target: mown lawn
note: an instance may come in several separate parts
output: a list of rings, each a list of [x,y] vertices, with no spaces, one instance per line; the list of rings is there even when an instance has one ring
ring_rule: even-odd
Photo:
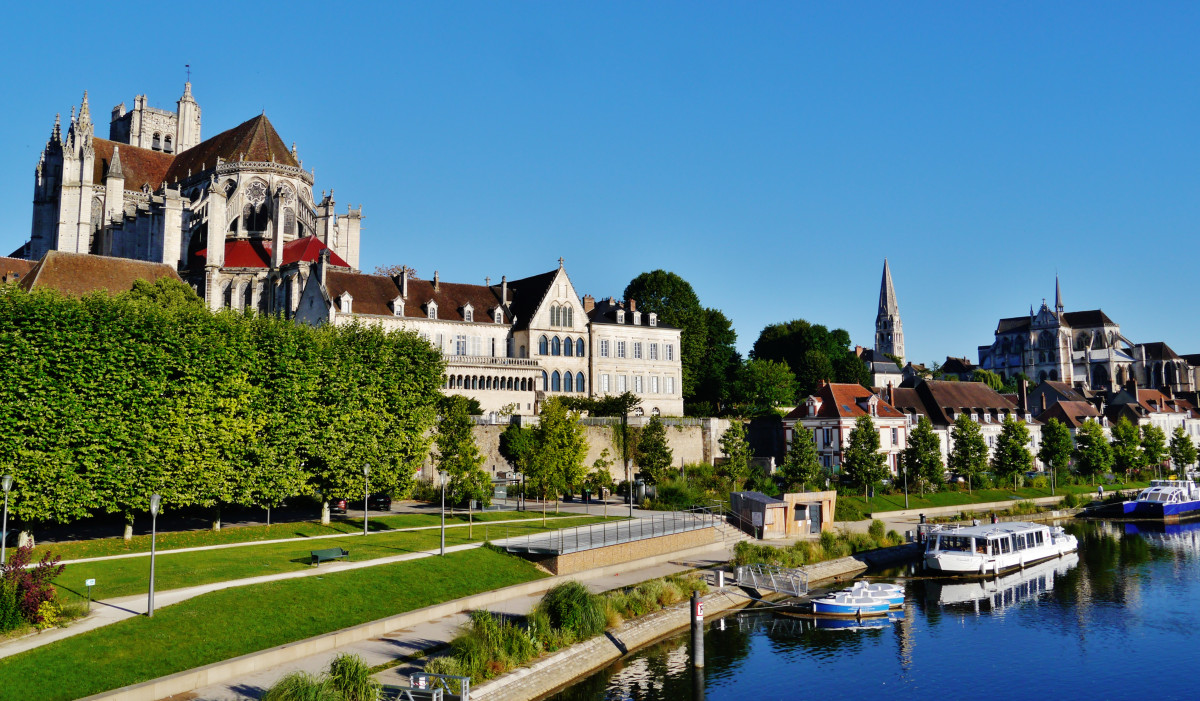
[[[908,509],[915,509],[948,506],[962,506],[982,503],[1024,500],[1052,496],[1050,488],[1023,487],[1018,489],[992,489],[968,491],[944,491],[923,495],[910,491]],[[844,500],[864,513],[878,513],[906,509],[904,493],[878,495],[867,501],[860,496],[838,496],[839,501]],[[1097,488],[1089,485],[1058,485],[1054,494],[1060,496],[1070,492],[1078,495],[1095,494]],[[1148,486],[1149,482],[1130,482],[1105,485],[1105,491],[1110,493],[1118,489],[1139,489]]]
[[[483,547],[450,555],[321,576],[270,583],[215,592],[155,611],[154,618],[137,617],[0,660],[0,700],[40,700],[75,699],[441,602],[544,577],[528,562]]]
[[[362,536],[324,539],[314,542],[291,542],[161,555],[156,558],[156,591],[249,577],[309,569],[311,549],[342,547],[349,551],[349,561],[360,561],[437,548],[440,542],[440,530],[372,533],[366,539]],[[148,557],[86,562],[69,565],[54,582],[64,602],[86,596],[85,579],[94,578],[97,582],[92,591],[93,599],[104,599],[147,592],[150,561]],[[476,525],[473,538],[469,538],[467,528],[446,529],[446,546],[519,536],[600,522],[605,519],[597,516],[550,520],[544,528],[539,519],[514,524]]]
[[[157,548],[161,550],[293,538],[300,538],[362,532],[362,519],[334,520],[326,526],[314,521],[280,523],[269,526],[249,526],[227,527],[219,531],[204,530],[169,532],[160,532],[157,536]],[[129,542],[120,537],[44,544],[36,547],[34,553],[35,561],[48,551],[67,560],[150,551],[150,538],[149,534],[134,536]],[[372,532],[414,527],[440,525],[440,513],[423,514],[371,515],[367,524]],[[494,511],[474,514],[474,521],[478,523],[491,521],[541,518],[541,511]],[[447,514],[447,524],[468,523],[468,515],[464,513]]]

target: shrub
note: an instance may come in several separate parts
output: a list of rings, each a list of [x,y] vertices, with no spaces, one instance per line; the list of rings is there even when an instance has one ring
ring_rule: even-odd
[[[357,654],[340,654],[332,660],[329,668],[328,681],[330,685],[340,696],[343,701],[375,701],[381,689],[380,683],[373,679],[371,669]]]
[[[441,494],[440,489],[436,486],[432,480],[415,480],[411,488],[410,498],[417,501],[434,502],[439,502],[441,498]]]
[[[4,577],[0,579],[0,632],[6,632],[16,629],[25,622],[20,609],[16,579]]]
[[[885,546],[896,546],[904,543],[904,538],[896,530],[889,530],[885,537],[886,539]]]
[[[834,519],[837,521],[857,521],[862,520],[866,517],[858,504],[842,498],[836,500]]]
[[[424,671],[429,674],[460,676],[468,676],[462,673],[461,667],[456,659],[451,655],[446,655],[433,658],[425,664]]]
[[[885,524],[880,520],[876,519],[871,522],[868,528],[869,535],[876,540],[882,540],[885,532]]]
[[[554,587],[545,594],[539,606],[548,616],[553,626],[568,631],[578,640],[585,640],[604,631],[606,624],[605,608],[602,600],[577,581],[568,581]]]
[[[0,570],[0,577],[6,585],[0,592],[0,619],[7,620],[11,618],[10,612],[5,612],[4,596],[15,596],[16,607],[24,621],[34,625],[42,624],[43,604],[55,600],[55,590],[51,583],[66,567],[59,564],[61,558],[46,552],[36,566],[29,567],[32,557],[33,546],[27,545],[12,550],[10,557]]]
[[[1063,499],[1061,503],[1064,507],[1069,508],[1074,508],[1078,506],[1079,500],[1073,492],[1068,492]]]
[[[1039,476],[1032,479],[1031,484],[1032,487],[1038,489],[1044,489],[1049,487],[1049,481],[1047,477],[1043,476]]]
[[[326,678],[300,671],[296,671],[285,676],[263,694],[262,701],[341,701],[340,695],[332,687]]]

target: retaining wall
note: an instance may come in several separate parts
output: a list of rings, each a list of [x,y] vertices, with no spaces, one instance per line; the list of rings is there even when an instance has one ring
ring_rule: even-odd
[[[659,555],[673,553],[714,543],[717,536],[714,528],[706,527],[700,529],[592,549],[579,552],[547,557],[527,557],[556,575],[566,575],[607,566],[621,564]]]

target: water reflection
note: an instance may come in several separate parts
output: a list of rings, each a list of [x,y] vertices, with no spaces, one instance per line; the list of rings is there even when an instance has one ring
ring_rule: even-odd
[[[1156,699],[1193,698],[1190,665],[1172,663],[1193,648],[1192,602],[1200,601],[1200,524],[1158,526],[1088,522],[1066,526],[1080,540],[1080,552],[988,581],[945,581],[897,572],[895,579],[906,582],[907,604],[902,620],[873,622],[857,630],[833,629],[767,610],[743,611],[711,623],[706,633],[705,690],[709,699],[775,699],[831,694],[840,699],[927,699],[932,695],[959,697],[981,694],[1001,699],[1053,693],[1064,698],[1110,698],[1151,693]],[[638,652],[554,697],[560,701],[694,699],[686,633]],[[1136,680],[1151,670],[1155,681],[1153,690]]]

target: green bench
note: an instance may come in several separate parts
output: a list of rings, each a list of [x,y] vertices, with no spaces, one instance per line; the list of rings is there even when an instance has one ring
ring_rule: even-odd
[[[348,551],[342,548],[331,548],[329,549],[314,550],[310,552],[311,560],[311,565],[317,565],[322,562],[335,560],[348,557]]]

